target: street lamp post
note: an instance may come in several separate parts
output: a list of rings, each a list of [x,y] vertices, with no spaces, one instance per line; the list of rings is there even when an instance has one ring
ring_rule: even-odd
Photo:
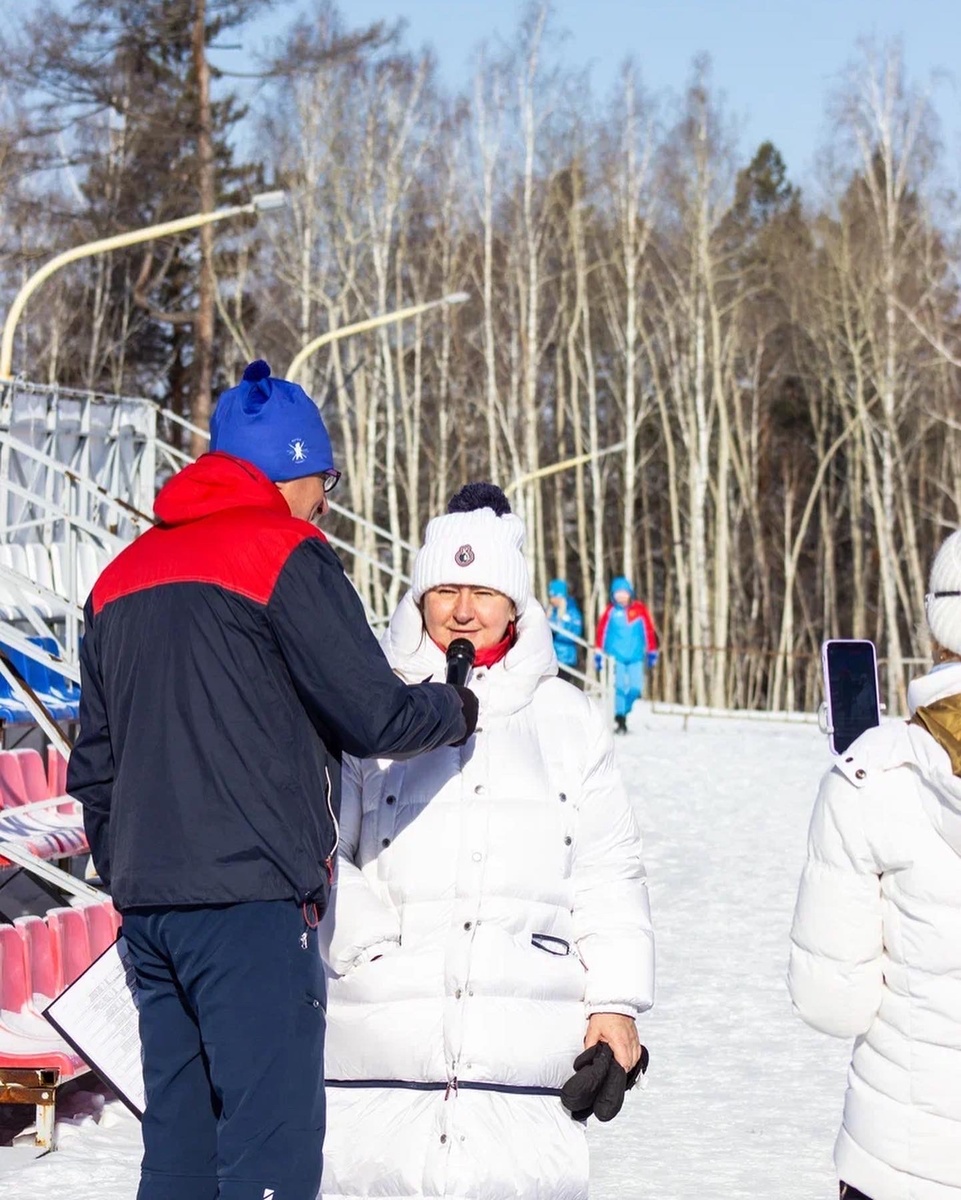
[[[366,332],[384,325],[401,321],[421,314],[438,307],[463,303],[469,299],[469,293],[459,292],[444,297],[373,317],[350,325],[329,330],[304,345],[295,356],[288,367],[286,378],[291,381],[295,381],[306,359],[325,345],[350,335]]]
[[[594,460],[619,451],[626,447],[626,442],[622,441],[597,451],[583,454],[555,463],[519,477],[507,484],[503,491],[508,495],[527,483]]]
[[[535,471],[518,477],[506,485],[504,489],[505,494],[509,495],[524,485],[531,482],[625,449],[627,442],[623,440],[612,445],[596,451],[582,454],[541,468]],[[606,654],[602,654],[600,667],[595,670],[605,709],[610,708],[613,694],[613,674],[612,661]],[[587,649],[587,661],[583,678],[587,682],[591,661],[591,647],[585,642]]]
[[[59,269],[77,260],[162,237],[174,235],[243,214],[254,214],[285,206],[287,198],[283,190],[257,194],[246,204],[227,207],[207,213],[200,213],[101,239],[71,248],[54,257],[42,266],[27,279],[15,297],[6,318],[0,338],[0,382],[11,380],[14,339],[17,324],[30,297],[41,284]]]

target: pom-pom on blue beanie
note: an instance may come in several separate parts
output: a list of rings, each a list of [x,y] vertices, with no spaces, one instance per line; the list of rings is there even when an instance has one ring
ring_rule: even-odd
[[[233,455],[256,465],[272,482],[283,482],[332,470],[334,465],[330,439],[317,405],[298,384],[270,376],[270,367],[264,360],[258,360],[247,366],[240,383],[220,394],[210,425],[210,449]]]

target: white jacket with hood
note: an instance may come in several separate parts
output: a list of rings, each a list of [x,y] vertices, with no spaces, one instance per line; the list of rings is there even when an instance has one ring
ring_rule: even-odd
[[[839,1178],[875,1200],[961,1200],[961,785],[944,745],[915,723],[890,722],[861,736],[824,778],[811,823],[807,863],[801,880],[792,933],[789,986],[796,1010],[812,1027],[854,1041],[843,1119],[834,1154]],[[910,712],[961,694],[961,663],[936,668],[909,688]]]
[[[653,1004],[653,942],[639,832],[614,760],[612,739],[601,712],[583,693],[558,679],[550,627],[540,607],[529,603],[518,621],[517,641],[500,664],[473,672],[469,684],[479,698],[479,729],[464,748],[445,747],[403,763],[345,761],[337,878],[324,929],[330,974],[327,1035],[328,1125],[323,1196],[334,1197],[475,1198],[523,1197],[532,1200],[580,1200],[587,1195],[587,1151],[582,1127],[573,1122],[556,1095],[582,1048],[588,1014],[601,1010],[636,1015]],[[388,658],[405,680],[444,679],[444,655],[424,634],[420,612],[409,595],[398,607],[384,641]]]

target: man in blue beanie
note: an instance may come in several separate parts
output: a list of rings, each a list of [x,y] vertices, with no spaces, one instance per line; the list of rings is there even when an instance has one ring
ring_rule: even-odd
[[[80,736],[70,759],[67,790],[81,802],[94,864],[120,912],[137,979],[146,1098],[139,1200],[315,1200],[320,1186],[325,1115],[323,1072],[325,980],[315,936],[333,875],[342,754],[402,758],[471,737],[478,707],[472,692],[440,684],[406,685],[390,670],[336,556],[313,521],[327,513],[326,493],[339,479],[322,417],[307,393],[255,361],[220,399],[211,425],[211,450],[168,482],[154,504],[159,524],[126,549],[101,575],[85,608]]]

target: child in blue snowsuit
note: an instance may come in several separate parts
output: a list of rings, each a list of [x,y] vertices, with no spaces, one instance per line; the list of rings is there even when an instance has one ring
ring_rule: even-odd
[[[548,589],[548,618],[552,629],[554,647],[558,663],[563,666],[576,668],[578,657],[578,645],[568,636],[581,637],[583,630],[583,620],[581,612],[576,603],[569,595],[568,586],[564,580],[555,579],[550,582]]]
[[[658,658],[658,643],[652,617],[646,605],[636,599],[632,585],[626,577],[616,577],[611,584],[611,602],[601,617],[597,627],[596,648],[615,659],[615,731],[621,733],[627,733],[626,718],[636,700],[644,694],[645,668],[653,668]]]

